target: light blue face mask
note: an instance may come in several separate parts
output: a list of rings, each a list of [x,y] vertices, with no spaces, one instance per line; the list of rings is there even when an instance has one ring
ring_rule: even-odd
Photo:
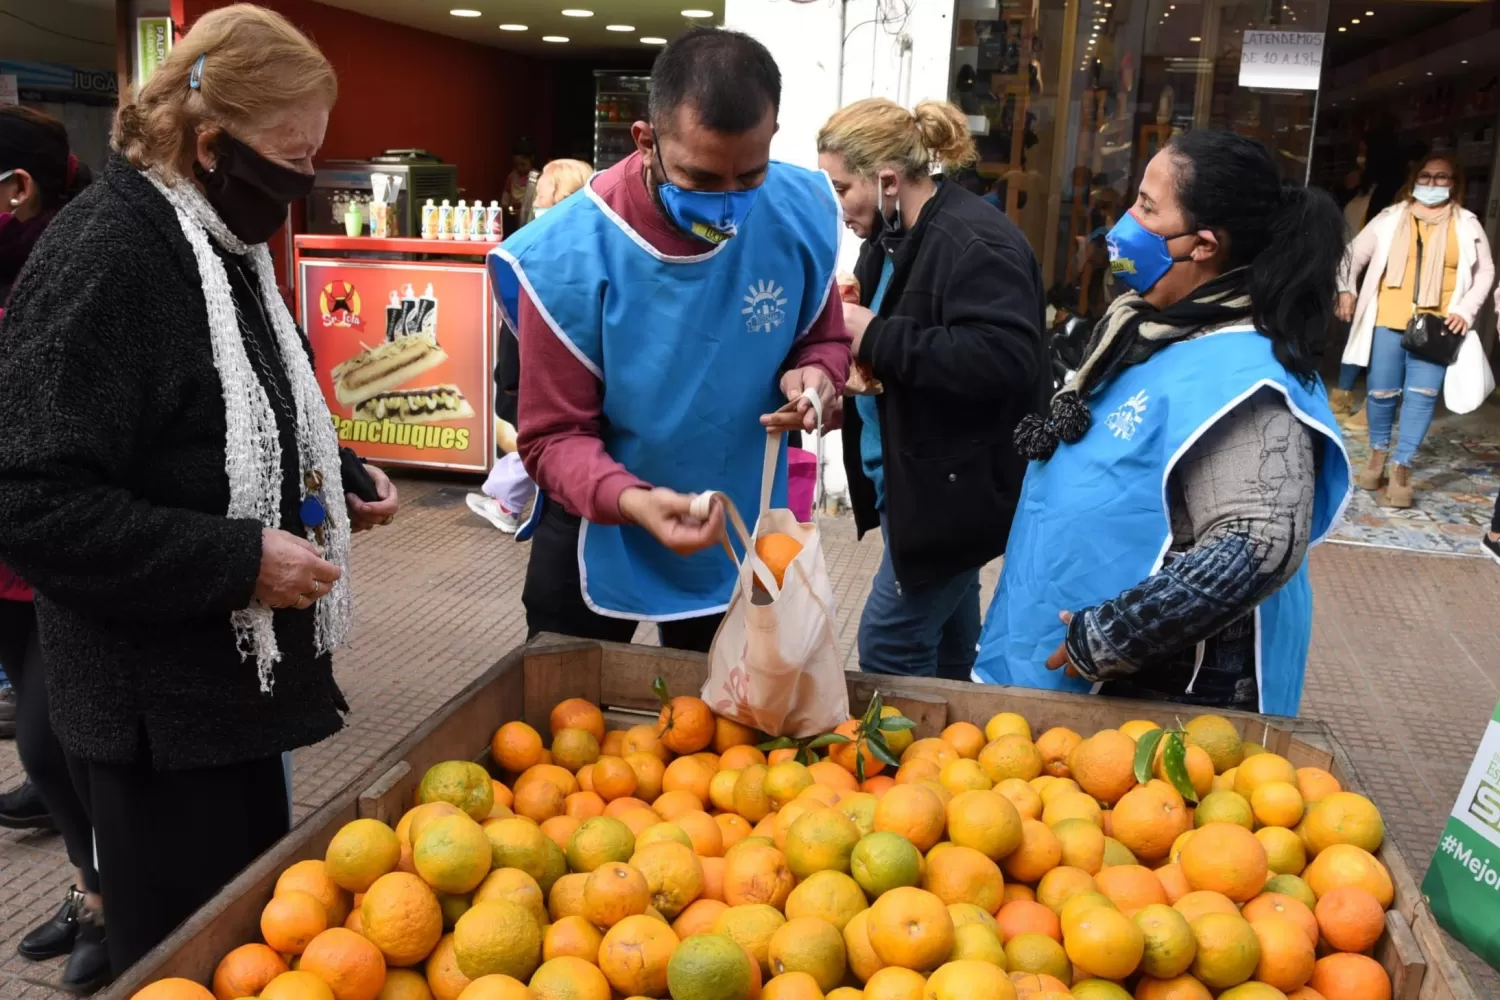
[[[656,149],[656,161],[662,177],[657,189],[662,206],[672,222],[685,232],[714,245],[719,245],[736,234],[750,213],[759,195],[759,188],[737,191],[710,192],[684,189],[668,181],[658,145]]]
[[[1433,185],[1416,185],[1412,192],[1412,197],[1419,202],[1428,207],[1436,207],[1448,201],[1451,195],[1451,191],[1448,187]]]

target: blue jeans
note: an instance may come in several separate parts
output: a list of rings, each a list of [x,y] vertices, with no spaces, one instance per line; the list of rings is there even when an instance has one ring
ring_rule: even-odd
[[[1401,346],[1403,331],[1377,326],[1374,331],[1367,385],[1368,389],[1367,408],[1370,448],[1375,451],[1389,451],[1399,404],[1399,432],[1392,457],[1396,464],[1409,467],[1428,430],[1446,371],[1444,367],[1412,354]]]
[[[1364,370],[1363,366],[1341,362],[1337,388],[1346,391],[1352,391],[1355,387],[1358,376]]]
[[[861,670],[872,673],[932,677],[966,681],[970,678],[981,628],[979,570],[965,571],[947,580],[912,588],[898,584],[888,550],[884,553],[861,618],[857,637]]]

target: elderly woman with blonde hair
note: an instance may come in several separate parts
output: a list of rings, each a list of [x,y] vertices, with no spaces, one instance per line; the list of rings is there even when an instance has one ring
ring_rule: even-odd
[[[336,93],[334,70],[315,46],[277,13],[239,4],[205,14],[116,118],[111,158],[101,178],[56,216],[14,287],[0,334],[0,418],[13,436],[0,454],[0,559],[32,584],[46,664],[51,718],[95,833],[110,964],[118,976],[289,830],[290,818],[282,754],[335,735],[349,708],[334,679],[330,652],[350,635],[354,602],[348,575],[351,532],[389,521],[397,508],[395,490],[377,469],[365,501],[345,492],[343,472],[361,473],[357,458],[341,451],[303,339],[278,291],[266,242],[285,222],[289,204],[306,196]]]
[[[517,341],[513,335],[502,339],[495,375],[498,391],[496,397],[496,439],[502,455],[490,472],[480,493],[469,493],[465,499],[471,511],[505,534],[519,534],[522,524],[522,516],[536,495],[536,488],[526,471],[516,450],[516,400],[519,381],[519,355]],[[577,159],[558,159],[550,162],[542,169],[522,210],[523,224],[531,222],[580,189],[593,174],[592,165]]]

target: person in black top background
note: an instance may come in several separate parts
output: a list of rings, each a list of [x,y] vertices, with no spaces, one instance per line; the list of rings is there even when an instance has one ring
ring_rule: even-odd
[[[845,305],[845,324],[853,335],[855,361],[883,390],[844,406],[844,457],[859,533],[881,526],[887,547],[858,630],[862,670],[968,680],[980,631],[978,569],[1003,553],[1026,465],[1012,447],[1012,432],[1022,416],[1042,409],[1050,382],[1043,342],[1045,307],[1039,266],[1023,234],[1002,212],[971,192],[932,173],[932,167],[958,168],[974,160],[974,144],[960,109],[938,102],[922,102],[913,113],[888,100],[874,98],[854,103],[832,116],[818,135],[820,166],[830,174],[851,231],[865,239],[856,270],[861,300]]]

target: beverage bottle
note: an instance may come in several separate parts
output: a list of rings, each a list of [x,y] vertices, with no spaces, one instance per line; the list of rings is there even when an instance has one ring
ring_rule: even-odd
[[[438,209],[438,239],[443,240],[452,240],[454,235],[454,211],[448,199],[444,199]]]
[[[470,237],[469,231],[470,219],[470,211],[465,200],[460,199],[454,212],[453,227],[453,239],[466,242]]]
[[[423,206],[421,220],[421,236],[425,239],[436,239],[438,235],[438,211],[433,198],[428,198]]]
[[[501,207],[498,201],[492,199],[486,211],[486,234],[488,239],[497,241],[503,239],[503,215]]]

